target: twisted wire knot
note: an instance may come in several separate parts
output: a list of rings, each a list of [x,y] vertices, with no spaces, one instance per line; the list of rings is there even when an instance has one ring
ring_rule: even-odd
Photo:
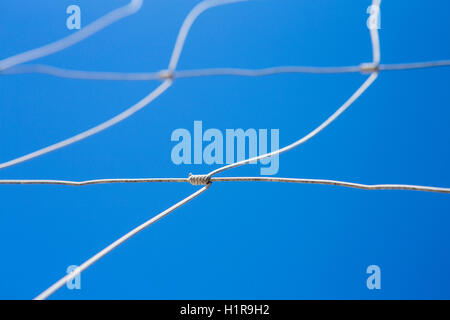
[[[379,70],[379,65],[374,63],[363,63],[361,64],[360,65],[360,71],[363,73],[367,73],[378,72]]]
[[[211,184],[211,179],[210,175],[193,175],[191,172],[189,175],[188,182],[192,184],[193,185],[208,185],[210,182]]]
[[[160,79],[168,80],[172,80],[174,79],[174,75],[173,71],[169,70],[163,70],[161,71],[160,71],[158,75],[159,75]]]

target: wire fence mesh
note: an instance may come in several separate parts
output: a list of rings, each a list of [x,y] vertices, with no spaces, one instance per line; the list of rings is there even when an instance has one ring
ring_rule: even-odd
[[[246,0],[210,0],[202,1],[192,9],[186,17],[179,31],[168,67],[160,71],[143,73],[100,72],[64,69],[46,65],[25,63],[50,55],[67,48],[89,37],[104,28],[139,11],[144,0],[132,0],[128,4],[109,13],[71,35],[67,37],[44,46],[0,60],[0,75],[39,73],[58,77],[89,80],[146,81],[154,80],[162,82],[158,87],[134,105],[110,119],[90,129],[51,145],[0,164],[0,169],[11,167],[83,140],[109,128],[126,119],[145,107],[170,88],[176,79],[215,76],[234,76],[255,77],[289,73],[306,73],[329,74],[356,73],[370,74],[360,87],[329,117],[313,130],[303,137],[284,147],[271,152],[223,166],[206,174],[194,175],[184,178],[103,179],[83,181],[43,180],[0,180],[0,184],[49,184],[75,186],[112,183],[129,183],[180,182],[203,186],[202,188],[134,229],[105,248],[82,264],[73,272],[65,276],[35,298],[46,299],[65,284],[121,244],[171,212],[187,203],[207,190],[213,182],[244,182],[255,181],[318,184],[323,184],[371,190],[410,190],[430,192],[450,193],[450,188],[397,184],[386,184],[370,185],[358,183],[332,180],[271,177],[215,177],[215,175],[252,162],[290,151],[314,137],[334,121],[356,101],[374,82],[380,72],[441,67],[450,66],[450,60],[433,61],[399,64],[380,64],[381,58],[378,29],[375,25],[370,28],[373,61],[349,66],[314,67],[304,66],[279,66],[261,69],[223,68],[216,68],[189,70],[176,70],[187,37],[194,22],[202,13],[214,7],[245,1]],[[375,14],[379,13],[380,0],[373,0],[371,8]]]

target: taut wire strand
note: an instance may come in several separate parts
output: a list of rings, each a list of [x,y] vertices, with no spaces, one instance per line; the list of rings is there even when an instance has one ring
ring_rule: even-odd
[[[314,179],[294,178],[272,177],[211,177],[211,182],[224,182],[228,181],[239,182],[272,182],[291,183],[312,184],[316,184],[338,186],[369,190],[401,190],[422,191],[427,192],[450,193],[450,188],[427,186],[400,184],[371,184],[373,185],[350,182],[325,179]]]
[[[428,68],[445,67],[449,67],[450,65],[450,60],[437,60],[437,61],[415,62],[410,63],[388,64],[383,64],[379,66],[379,70],[386,71],[397,71],[401,70],[422,69]]]
[[[179,70],[171,73],[172,79],[217,76],[231,76],[254,77],[268,76],[280,74],[339,74],[367,72],[367,68],[373,67],[371,65],[363,64],[362,65],[329,67],[301,66],[279,66],[256,69],[240,68],[210,68],[186,70]],[[151,81],[167,79],[167,75],[164,71],[154,72],[113,72],[91,71],[65,69],[47,65],[37,64],[32,64],[28,65],[21,65],[10,68],[0,73],[0,75],[33,74],[43,74],[62,78],[88,80],[130,81]],[[450,60],[431,61],[393,64],[380,64],[377,71],[400,71],[404,70],[433,68],[450,66]]]
[[[188,14],[183,22],[177,37],[173,51],[170,60],[168,70],[170,72],[174,72],[177,66],[186,39],[191,27],[198,17],[204,12],[211,8],[223,5],[240,2],[247,1],[249,0],[207,0],[201,2],[194,7]]]
[[[369,190],[407,190],[431,192],[446,193],[450,193],[450,188],[402,184],[365,184],[327,179],[310,179],[300,178],[268,177],[263,176],[255,177],[210,177],[207,175],[190,175],[189,178],[133,178],[101,179],[81,181],[55,180],[0,180],[0,185],[55,185],[78,186],[84,186],[100,184],[127,183],[190,183],[194,185],[206,185],[213,182],[272,182],[289,183],[312,184],[317,184],[348,187]]]
[[[5,180],[0,180],[0,185],[6,185],[10,184],[15,185],[55,185],[78,186],[83,186],[101,184],[124,183],[139,183],[162,182],[189,182],[187,178],[127,178],[123,179],[119,178],[113,179],[100,179],[80,181],[58,180],[51,180],[47,179],[33,180],[28,179],[26,180],[15,179]]]
[[[254,77],[293,73],[318,74],[330,74],[357,73],[362,71],[360,66],[322,67],[298,66],[278,66],[258,69],[232,68],[210,68],[186,70],[174,71],[171,75],[173,79],[214,76],[237,76]],[[166,78],[164,71],[160,72],[125,73],[117,72],[104,72],[75,70],[65,69],[46,65],[34,64],[17,66],[4,71],[2,75],[27,74],[44,74],[57,77],[73,79],[94,80],[135,81],[161,80]]]

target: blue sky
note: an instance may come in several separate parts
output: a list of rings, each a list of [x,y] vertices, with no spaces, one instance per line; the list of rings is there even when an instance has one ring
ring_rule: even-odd
[[[82,273],[82,290],[61,289],[51,298],[64,299],[337,299],[450,298],[450,233],[450,199],[448,195],[400,191],[367,191],[325,186],[260,183],[214,183],[206,193],[149,228]],[[215,77],[177,80],[167,92],[139,113],[105,132],[66,148],[0,172],[0,179],[83,179],[134,177],[185,177],[190,173],[207,173],[218,166],[206,165],[174,165],[169,157],[174,146],[169,135],[177,128],[193,129],[194,120],[201,120],[205,128],[279,129],[281,147],[307,134],[341,105],[364,80],[366,74],[312,75],[291,74],[257,78]],[[373,85],[341,118],[311,141],[281,156],[278,176],[345,180],[364,183],[404,183],[450,187],[449,68],[381,73]],[[31,299],[63,275],[68,265],[79,264],[122,235],[197,189],[189,184],[142,184],[134,185],[101,185],[78,188],[58,186],[0,186],[0,299]],[[235,67],[256,68],[285,65],[339,66],[371,61],[370,37],[366,25],[368,1],[261,0],[229,5],[210,10],[198,19],[189,34],[178,68]],[[96,125],[134,104],[157,86],[157,82],[119,82],[70,80],[41,75],[12,75],[0,77],[0,163],[58,141]],[[196,0],[145,1],[140,12],[113,25],[73,47],[36,62],[73,69],[132,72],[155,71],[166,69],[179,27]],[[381,7],[381,63],[394,63],[450,59],[448,2],[440,1],[383,1]],[[19,0],[0,3],[0,59],[70,35],[65,25],[67,5],[78,4],[82,12],[82,26],[128,2],[124,0],[97,0],[43,1]],[[366,289],[366,267],[375,263],[381,267],[382,290]],[[259,166],[244,166],[223,175],[259,175]]]

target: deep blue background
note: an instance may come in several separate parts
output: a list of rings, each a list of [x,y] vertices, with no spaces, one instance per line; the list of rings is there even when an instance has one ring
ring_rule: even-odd
[[[82,290],[61,289],[52,297],[61,299],[132,298],[166,299],[223,298],[251,299],[346,298],[450,298],[450,199],[449,195],[400,191],[367,191],[325,186],[260,183],[215,183],[205,194],[144,231],[82,274]],[[135,116],[98,135],[64,149],[0,172],[0,179],[13,178],[86,179],[132,177],[186,177],[189,172],[208,173],[215,166],[175,166],[170,160],[172,130],[179,128],[192,129],[194,120],[202,120],[205,128],[280,128],[280,146],[290,143],[310,131],[341,105],[366,78],[360,74],[338,75],[281,75],[259,78],[214,77],[178,80],[165,94]],[[450,68],[382,73],[371,88],[334,124],[303,146],[280,157],[279,176],[338,179],[366,183],[401,183],[450,186],[449,153],[450,133]],[[67,266],[80,263],[137,225],[193,192],[196,188],[187,184],[143,184],[135,185],[101,185],[78,188],[58,186],[0,186],[0,298],[30,299],[64,275]],[[257,68],[278,65],[348,66],[371,61],[370,37],[366,25],[368,1],[267,0],[235,4],[216,8],[201,16],[190,32],[178,68],[227,67]],[[88,129],[134,104],[156,86],[158,82],[108,82],[61,79],[43,75],[0,76],[0,162],[6,161]],[[113,25],[76,46],[37,61],[66,68],[106,71],[155,71],[166,68],[179,27],[196,0],[160,1],[146,1],[140,12]],[[448,1],[382,1],[381,52],[383,64],[450,58]],[[65,25],[67,5],[79,4],[82,11],[82,26],[128,1],[123,0],[16,1],[0,2],[0,59],[30,49],[71,34]],[[366,288],[366,268],[373,263],[382,267],[382,290],[372,292]],[[258,166],[246,166],[226,173],[230,175],[259,175]]]

